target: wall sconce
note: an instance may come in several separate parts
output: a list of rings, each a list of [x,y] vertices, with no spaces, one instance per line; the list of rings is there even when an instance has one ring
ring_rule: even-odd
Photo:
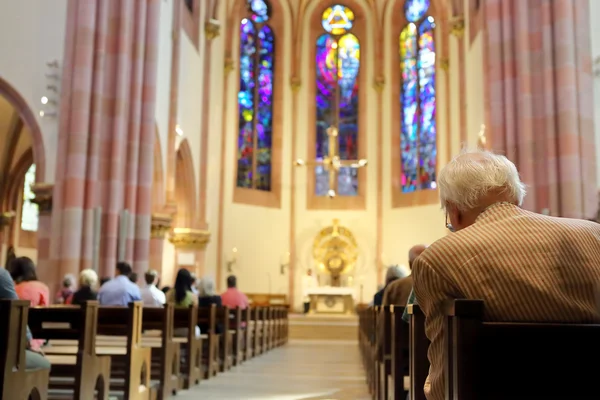
[[[227,273],[231,273],[233,268],[235,265],[237,261],[237,255],[238,251],[236,247],[234,247],[229,255],[226,260]]]
[[[280,261],[280,274],[283,275],[285,271],[285,268],[289,268],[290,262],[290,256],[291,256],[290,252],[287,252],[283,254]]]
[[[42,110],[42,111],[39,112],[39,116],[43,118],[46,117],[56,117],[57,115],[57,113],[55,112],[46,112]]]
[[[184,135],[184,131],[183,130],[178,123],[175,128],[175,130],[178,136],[182,136]]]

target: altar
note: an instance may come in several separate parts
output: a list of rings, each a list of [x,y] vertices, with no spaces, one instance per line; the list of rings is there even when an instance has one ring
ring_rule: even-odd
[[[307,293],[310,299],[310,307],[309,314],[350,314],[354,313],[354,304],[355,292],[354,288],[348,287],[338,287],[327,286],[323,287],[318,287],[307,290]]]

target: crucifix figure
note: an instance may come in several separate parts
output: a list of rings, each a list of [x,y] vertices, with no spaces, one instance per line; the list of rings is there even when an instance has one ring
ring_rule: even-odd
[[[340,168],[345,167],[356,169],[361,168],[366,166],[368,162],[366,159],[352,160],[341,160],[339,155],[338,146],[338,128],[335,126],[331,126],[327,129],[328,141],[328,154],[322,159],[324,160],[307,161],[300,159],[295,161],[295,166],[314,166],[321,165],[329,174],[329,184],[328,197],[333,198],[336,196],[336,191],[338,179],[338,175]]]

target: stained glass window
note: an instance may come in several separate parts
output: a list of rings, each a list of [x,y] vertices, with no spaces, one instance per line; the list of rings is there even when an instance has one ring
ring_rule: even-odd
[[[35,164],[32,164],[25,174],[23,194],[23,202],[21,216],[21,229],[25,231],[38,231],[38,224],[39,214],[38,205],[31,201],[36,197],[32,190],[32,186],[35,182],[36,168]]]
[[[401,114],[401,182],[402,192],[407,193],[423,190],[436,188],[437,147],[436,124],[435,71],[435,57],[434,33],[435,23],[433,17],[426,15],[429,7],[429,0],[406,0],[404,9],[408,23],[402,31],[399,38],[400,66],[402,81],[400,100]]]
[[[237,187],[267,191],[271,191],[272,157],[273,92],[275,39],[272,29],[267,23],[270,17],[270,4],[265,0],[248,0],[248,17],[243,19],[240,24],[240,84],[238,96],[239,130],[238,129],[237,182]]]
[[[319,162],[338,154],[341,160],[356,160],[358,156],[358,92],[359,86],[358,78],[360,67],[360,43],[357,37],[352,33],[354,14],[350,8],[340,5],[335,5],[326,9],[322,15],[322,26],[325,32],[317,38],[316,52],[316,156]],[[331,189],[341,196],[354,196],[358,194],[358,173],[356,168],[341,167],[337,176],[337,187],[330,187],[330,172],[326,167],[316,166],[315,192],[316,196],[326,196]],[[329,137],[330,133],[337,133],[337,149],[329,149]]]

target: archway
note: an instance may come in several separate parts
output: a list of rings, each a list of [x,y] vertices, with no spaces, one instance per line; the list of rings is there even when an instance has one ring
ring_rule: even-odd
[[[180,228],[196,228],[197,222],[197,212],[196,181],[193,163],[193,159],[188,140],[184,139],[180,144],[176,154],[175,196],[177,204],[177,212],[173,226]]]
[[[44,181],[45,175],[45,155],[42,134],[34,114],[22,96],[7,81],[0,77],[0,235],[0,259],[4,259],[7,247],[13,247],[17,256],[24,255],[37,260],[39,213],[37,207],[32,201],[34,197],[31,187],[36,182],[40,183]]]

